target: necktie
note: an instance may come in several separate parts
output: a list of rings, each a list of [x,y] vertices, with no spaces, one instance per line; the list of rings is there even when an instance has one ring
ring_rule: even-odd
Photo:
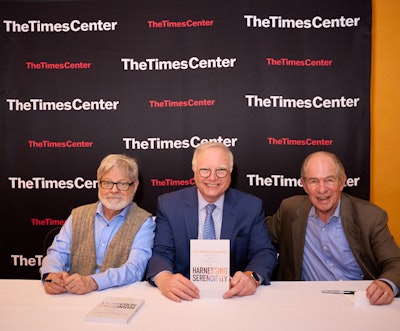
[[[213,221],[212,213],[216,207],[214,204],[208,204],[206,207],[206,218],[205,220],[203,238],[206,239],[216,239],[214,224],[214,219]]]

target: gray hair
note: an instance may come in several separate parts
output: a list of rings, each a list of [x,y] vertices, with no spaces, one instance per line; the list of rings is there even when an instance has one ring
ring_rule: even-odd
[[[218,148],[222,150],[228,155],[230,171],[232,172],[234,163],[234,159],[233,154],[230,150],[225,144],[213,141],[209,141],[199,145],[195,150],[193,155],[192,162],[192,166],[195,170],[196,168],[197,158],[199,153],[207,149],[212,148]]]
[[[113,168],[116,167],[125,171],[129,178],[134,182],[138,180],[139,168],[136,159],[122,154],[109,154],[102,160],[97,170],[97,180],[100,181],[104,174],[108,172]]]

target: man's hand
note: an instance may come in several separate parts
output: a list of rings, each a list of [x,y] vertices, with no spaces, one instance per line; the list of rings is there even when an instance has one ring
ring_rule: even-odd
[[[366,295],[371,305],[382,305],[389,304],[392,302],[394,298],[394,294],[392,288],[386,283],[382,281],[378,280],[374,280],[368,287],[366,291]]]
[[[252,278],[248,275],[240,271],[237,271],[232,278],[230,282],[230,288],[223,296],[224,299],[230,298],[236,295],[239,296],[245,296],[254,294],[256,291],[257,286]]]
[[[49,274],[44,282],[44,289],[46,293],[51,294],[58,294],[67,292],[67,290],[65,287],[65,283],[64,278],[68,277],[68,273],[64,271],[65,272],[55,273],[49,273]]]
[[[70,276],[69,276],[64,279],[65,284],[65,288],[71,293],[76,294],[85,294],[94,291],[98,289],[98,285],[97,284],[92,277],[88,276],[83,276],[79,274],[76,273]]]
[[[199,291],[197,287],[187,278],[180,274],[172,274],[168,272],[162,272],[156,276],[155,282],[157,286],[160,290],[162,294],[171,300],[177,302],[181,302],[181,300],[185,300],[189,301],[199,298]]]

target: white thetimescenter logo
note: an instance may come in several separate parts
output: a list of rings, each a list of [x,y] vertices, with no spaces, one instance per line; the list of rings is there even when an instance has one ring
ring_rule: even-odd
[[[42,33],[54,33],[77,32],[91,32],[112,31],[116,30],[117,22],[115,21],[103,21],[101,20],[89,22],[82,22],[78,20],[73,20],[69,22],[55,22],[57,23],[42,22],[39,20],[30,20],[21,23],[13,20],[3,20],[5,27],[5,31],[9,33],[27,33],[31,32]]]
[[[17,99],[8,99],[6,100],[8,107],[10,111],[110,111],[117,110],[119,104],[119,100],[106,100],[102,99],[96,100],[83,100],[79,98],[74,99],[69,101],[51,101],[45,100],[38,98],[33,98],[26,101],[21,100]]]
[[[356,108],[359,106],[360,98],[354,97],[356,98],[341,96],[337,98],[324,98],[321,96],[316,96],[311,99],[300,99],[288,98],[281,95],[275,95],[264,98],[257,95],[250,94],[244,96],[247,102],[247,107],[275,108],[290,108],[307,109],[314,108],[318,109],[339,108]]]
[[[30,267],[41,266],[43,255],[36,255],[33,257],[28,257],[21,255],[14,254],[10,256],[13,262],[13,266],[28,266]]]
[[[312,17],[307,19],[289,18],[285,18],[279,15],[271,15],[266,18],[260,18],[255,15],[244,15],[246,27],[251,28],[262,28],[285,29],[308,29],[312,28],[317,29],[345,28],[358,27],[361,17],[346,17],[342,16],[337,18],[323,18],[319,16]]]
[[[76,177],[78,178],[67,180],[61,179],[47,179],[44,177],[33,177],[30,179],[23,179],[20,177],[8,177],[11,187],[11,189],[27,190],[44,189],[94,189],[98,188],[98,184],[97,180],[85,179],[81,177]]]
[[[302,187],[301,180],[300,178],[295,178],[287,177],[281,174],[271,174],[270,176],[264,177],[258,174],[247,174],[246,176],[248,180],[248,186],[275,187]],[[360,181],[360,177],[355,177],[353,178],[347,178],[345,185],[347,187],[357,187]]]
[[[120,58],[123,65],[123,70],[128,71],[152,71],[175,70],[186,70],[190,69],[194,70],[199,69],[215,69],[234,68],[237,58],[222,58],[218,56],[215,58],[201,59],[197,57],[192,57],[188,59],[178,60],[161,60],[157,58],[148,58],[140,61],[130,58]]]
[[[138,140],[135,138],[124,137],[123,140],[125,145],[125,149],[140,150],[158,150],[181,149],[196,148],[202,143],[210,141],[219,142],[224,144],[228,147],[235,147],[238,140],[238,138],[232,137],[223,137],[219,136],[216,138],[202,138],[198,136],[194,136],[187,139],[175,139],[177,140],[169,139],[165,140],[158,137],[151,137],[144,140]]]

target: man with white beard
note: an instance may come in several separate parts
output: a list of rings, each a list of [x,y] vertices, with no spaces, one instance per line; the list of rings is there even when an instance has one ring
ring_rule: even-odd
[[[98,191],[98,202],[78,207],[73,210],[51,245],[48,249],[40,270],[45,292],[51,294],[57,294],[67,292],[78,294],[83,294],[112,287],[126,285],[143,279],[149,258],[151,257],[154,240],[155,223],[151,214],[137,205],[133,200],[139,184],[138,175],[139,169],[135,159],[121,154],[110,154],[103,159],[97,171]]]

